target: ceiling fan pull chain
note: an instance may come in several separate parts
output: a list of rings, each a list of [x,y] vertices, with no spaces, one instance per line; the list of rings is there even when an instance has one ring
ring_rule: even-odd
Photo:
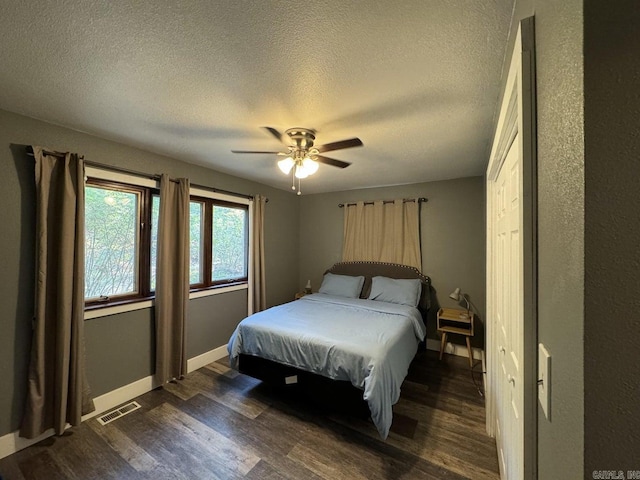
[[[297,195],[301,195],[301,180],[302,179],[298,178],[298,188]]]

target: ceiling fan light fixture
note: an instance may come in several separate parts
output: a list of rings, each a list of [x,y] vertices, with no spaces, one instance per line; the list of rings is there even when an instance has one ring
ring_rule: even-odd
[[[291,170],[294,166],[295,162],[291,157],[287,157],[282,160],[278,161],[277,164],[280,170],[285,174],[289,174]]]
[[[308,175],[312,175],[317,172],[319,166],[318,162],[315,161],[309,157],[306,157],[302,162],[303,169],[307,172]]]
[[[323,153],[343,149],[362,146],[362,141],[357,138],[353,138],[321,145],[314,146],[316,132],[311,129],[298,127],[287,129],[284,135],[272,127],[262,127],[286,147],[286,151],[256,151],[232,150],[232,153],[247,154],[273,154],[286,157],[276,163],[279,169],[286,175],[291,175],[292,183],[292,189],[300,195],[300,180],[312,175],[318,171],[320,163],[343,169],[348,167],[350,163],[327,157]],[[296,177],[298,180],[296,189]]]
[[[302,164],[298,164],[296,165],[295,176],[296,178],[301,179],[307,178],[309,174]]]

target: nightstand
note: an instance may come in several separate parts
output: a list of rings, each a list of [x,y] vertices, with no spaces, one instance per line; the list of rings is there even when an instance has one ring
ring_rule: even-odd
[[[304,292],[299,292],[295,294],[294,299],[295,300],[297,300],[301,298],[306,295],[308,294]]]
[[[473,368],[473,352],[471,346],[470,337],[474,336],[474,313],[463,310],[447,308],[441,308],[437,313],[437,330],[442,336],[440,352],[440,360],[442,360],[448,332],[449,333],[463,335],[465,336],[468,351],[470,367]]]

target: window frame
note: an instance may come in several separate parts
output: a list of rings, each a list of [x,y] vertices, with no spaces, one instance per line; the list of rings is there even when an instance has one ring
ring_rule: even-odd
[[[155,292],[150,291],[151,217],[152,195],[159,194],[159,190],[156,188],[100,178],[92,176],[87,176],[84,187],[95,187],[105,189],[138,194],[140,203],[137,213],[137,231],[138,241],[136,246],[137,262],[137,273],[135,281],[137,292],[90,299],[85,298],[85,310],[89,310],[137,302],[153,298]]]
[[[138,231],[139,238],[138,281],[138,293],[114,296],[103,299],[85,300],[85,319],[89,319],[153,306],[155,299],[155,290],[151,290],[151,239],[152,199],[154,195],[160,195],[159,182],[154,179],[130,175],[96,167],[86,167],[85,186],[110,187],[117,190],[141,192],[146,192],[140,198],[141,204]],[[213,205],[219,205],[246,210],[245,231],[245,246],[246,276],[236,279],[222,280],[208,283],[189,284],[190,298],[195,298],[249,288],[251,267],[251,232],[252,204],[249,198],[221,193],[197,187],[190,187],[190,201],[199,201],[205,204],[203,223],[210,227],[203,226],[202,234],[205,235],[205,251],[202,260],[203,277],[211,279],[212,261],[212,241]],[[208,202],[210,211],[206,211]],[[206,237],[211,240],[206,243]]]
[[[200,230],[202,250],[200,253],[200,268],[201,282],[197,283],[190,283],[189,288],[190,292],[207,290],[206,281],[206,270],[207,246],[206,241],[203,241],[203,237],[206,233],[207,229],[206,208],[206,198],[195,195],[190,195],[190,202],[202,203],[201,216],[201,226]]]
[[[199,292],[224,287],[248,284],[249,260],[250,260],[249,249],[249,205],[210,197],[206,197],[192,194],[189,201],[195,201],[203,203],[204,207],[203,212],[203,224],[202,233],[204,236],[204,246],[202,258],[202,282],[198,284],[190,284],[190,292]],[[212,280],[213,255],[213,210],[214,206],[218,206],[230,208],[234,208],[245,211],[244,245],[245,249],[246,275],[242,277],[232,279],[216,280]]]

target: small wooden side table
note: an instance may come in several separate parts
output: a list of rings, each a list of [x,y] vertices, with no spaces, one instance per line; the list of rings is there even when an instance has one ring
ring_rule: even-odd
[[[304,292],[299,292],[295,294],[294,299],[294,300],[298,300],[308,294]]]
[[[463,335],[465,336],[468,351],[470,367],[473,368],[473,352],[471,346],[470,338],[474,335],[474,313],[463,310],[447,308],[441,308],[437,313],[437,330],[442,336],[439,360],[442,360],[448,332],[449,333]]]

